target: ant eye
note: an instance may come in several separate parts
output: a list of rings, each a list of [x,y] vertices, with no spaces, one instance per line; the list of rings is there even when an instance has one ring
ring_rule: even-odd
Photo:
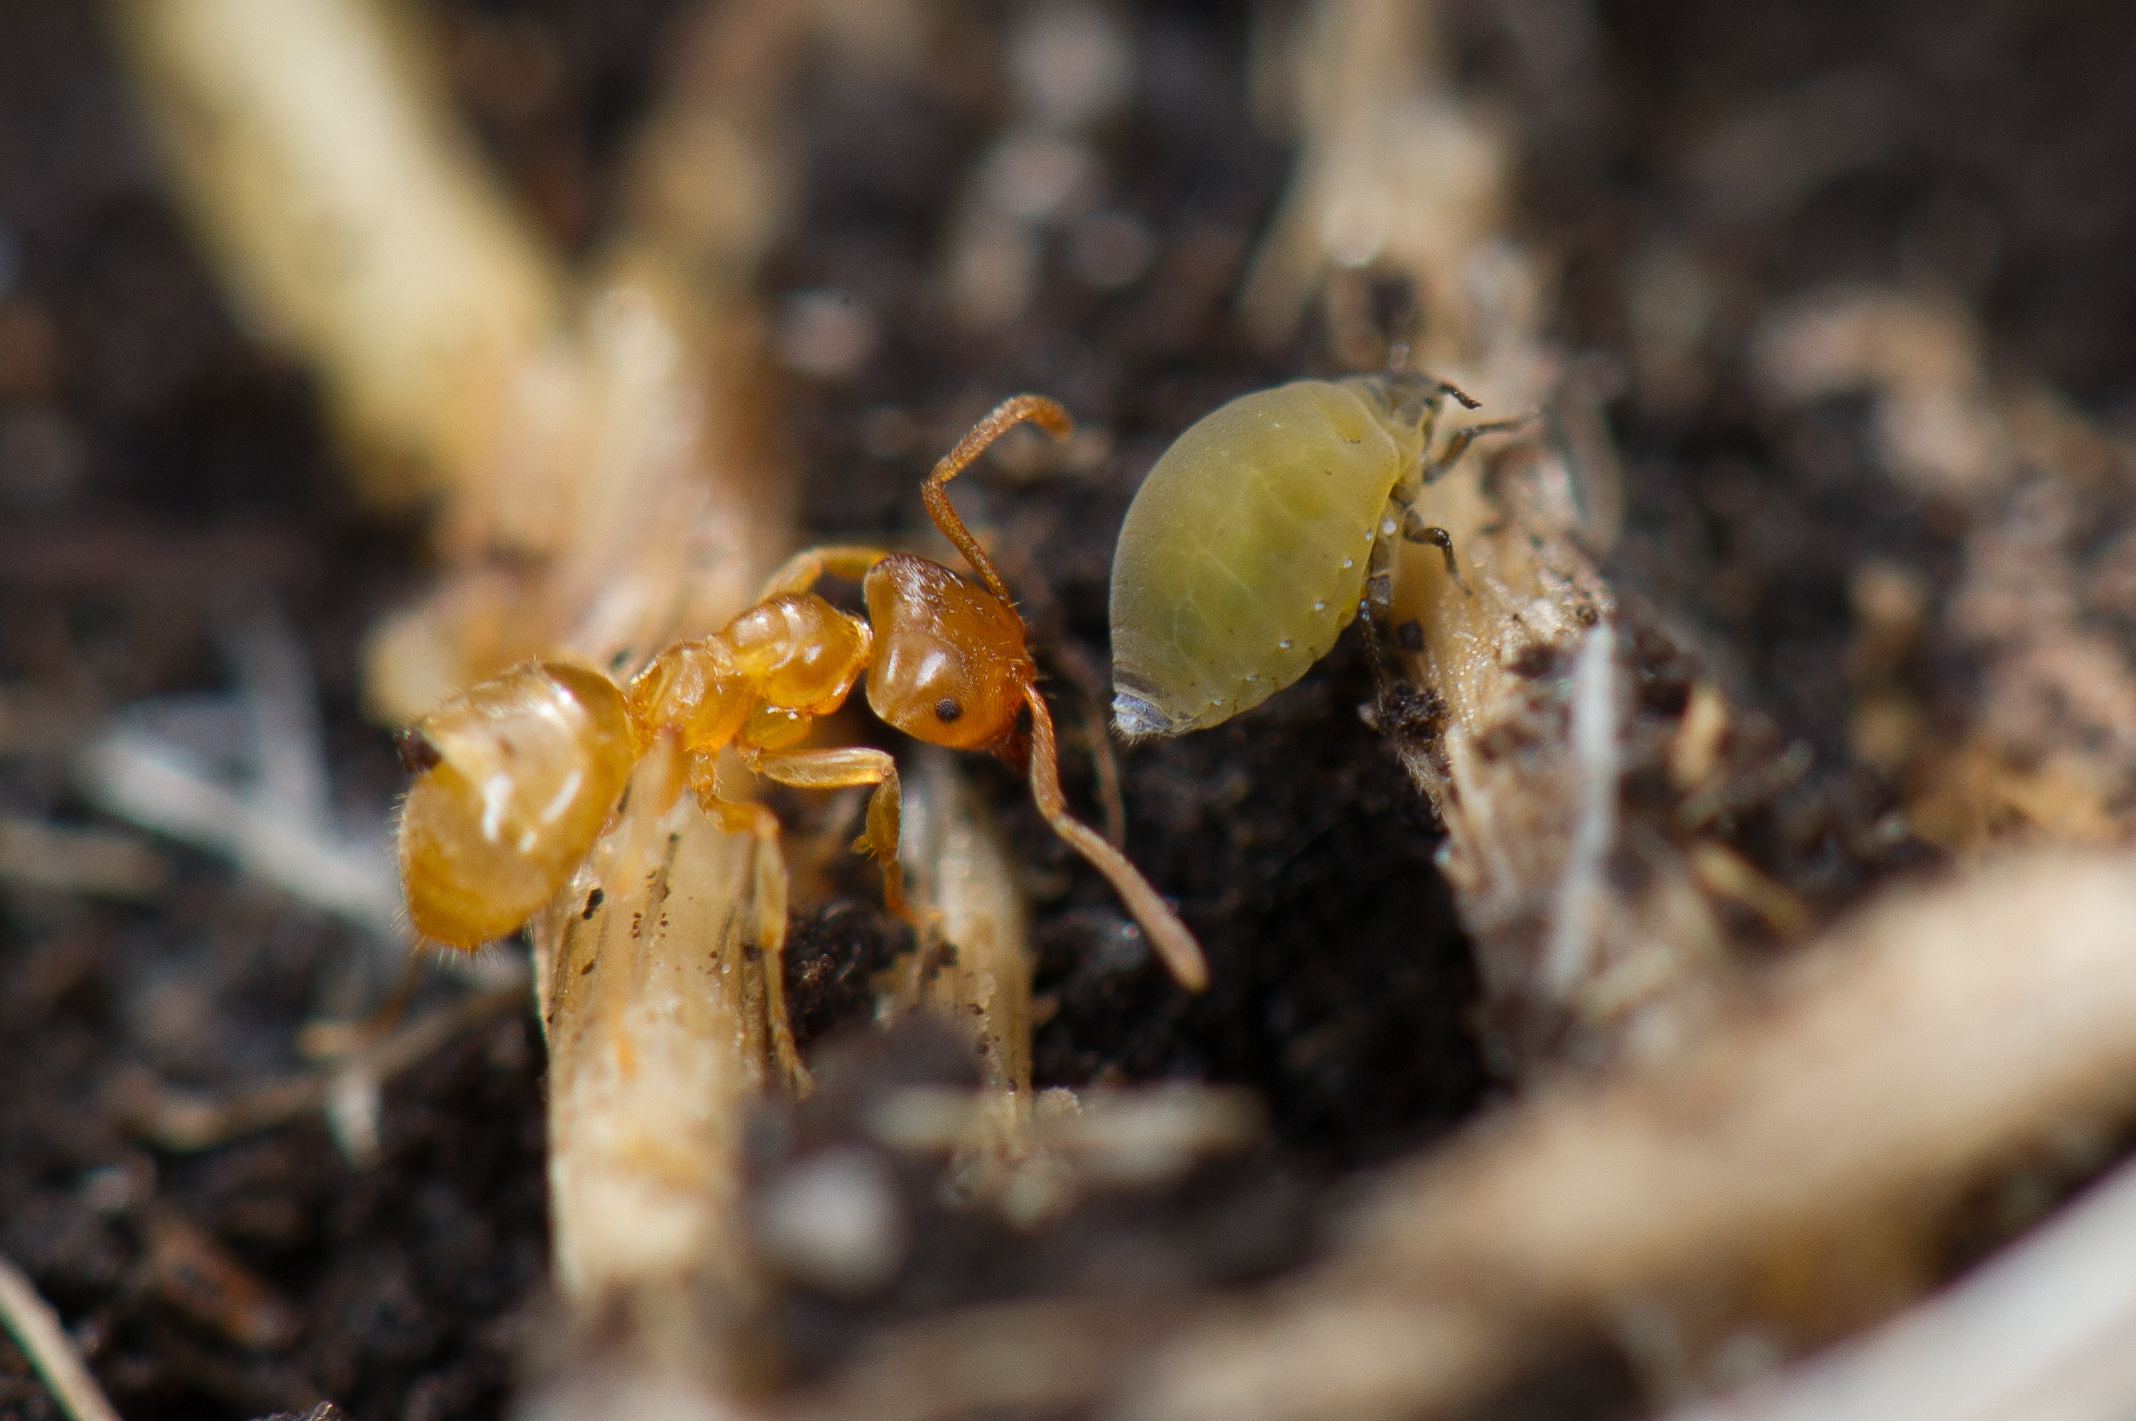
[[[936,717],[944,723],[953,723],[962,715],[962,706],[954,699],[945,697],[937,701],[934,707]]]

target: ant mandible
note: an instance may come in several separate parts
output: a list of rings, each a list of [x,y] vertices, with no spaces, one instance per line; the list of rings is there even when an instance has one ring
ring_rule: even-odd
[[[786,924],[786,876],[777,817],[761,804],[724,798],[715,784],[720,751],[731,747],[750,770],[778,783],[815,789],[873,785],[864,833],[854,846],[880,864],[887,908],[909,918],[898,857],[900,790],[896,762],[884,751],[862,747],[795,749],[817,717],[839,709],[864,671],[868,704],[881,719],[916,739],[959,749],[992,751],[1012,763],[1026,746],[1018,722],[1030,713],[1026,766],[1033,800],[1056,833],[1109,879],[1179,983],[1194,991],[1207,985],[1205,961],[1191,932],[1121,852],[1068,812],[1059,780],[1055,729],[1026,646],[1027,629],[990,559],[951,506],[944,487],[1010,427],[1027,420],[1063,440],[1074,427],[1064,408],[1048,398],[1022,394],[1000,404],[935,465],[922,490],[929,516],[976,572],[980,586],[928,557],[853,546],[822,546],[797,554],[769,579],[761,599],[713,635],[665,650],[623,688],[599,671],[539,660],[503,672],[446,702],[401,737],[402,762],[417,775],[399,818],[400,869],[411,920],[424,937],[467,949],[515,931],[562,888],[594,845],[636,763],[659,738],[674,738],[699,805],[720,827],[757,836],[758,945],[767,953],[775,1005]],[[810,589],[826,575],[860,582],[867,619],[841,612]]]

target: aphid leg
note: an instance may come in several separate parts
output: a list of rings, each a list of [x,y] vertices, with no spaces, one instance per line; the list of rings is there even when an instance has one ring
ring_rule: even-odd
[[[760,755],[752,767],[759,773],[779,783],[802,788],[827,789],[867,785],[877,786],[869,802],[865,833],[855,842],[855,850],[873,855],[882,871],[886,909],[909,922],[913,916],[903,893],[902,868],[898,852],[901,824],[901,787],[893,757],[880,750],[856,747]]]
[[[1462,577],[1457,565],[1451,533],[1445,528],[1427,524],[1420,513],[1413,506],[1404,513],[1401,537],[1409,543],[1434,545],[1441,550],[1449,578],[1468,595],[1473,596],[1473,591]]]
[[[1398,496],[1390,498],[1382,514],[1370,549],[1365,586],[1364,609],[1375,626],[1384,628],[1391,607],[1395,540],[1394,535],[1414,513]]]
[[[806,592],[826,575],[858,583],[875,564],[888,554],[884,550],[865,546],[824,545],[806,549],[792,556],[766,581],[758,600],[765,601],[782,594]]]
[[[1454,432],[1438,454],[1427,459],[1422,479],[1425,484],[1434,483],[1451,471],[1475,439],[1484,435],[1515,430],[1529,422],[1535,416],[1531,413],[1468,426]]]
[[[1391,498],[1371,550],[1365,587],[1365,638],[1368,662],[1375,687],[1375,708],[1383,708],[1390,704],[1394,691],[1393,679],[1382,643],[1392,603],[1393,530],[1398,527],[1403,509]]]
[[[781,829],[777,816],[761,804],[723,799],[715,788],[716,756],[701,754],[691,756],[690,784],[704,813],[727,832],[748,832],[756,837],[755,880],[758,949],[763,955],[767,1008],[775,1058],[801,1096],[811,1090],[811,1077],[799,1055],[784,1000],[783,951],[787,929],[788,875],[783,853]]]
[[[1029,776],[1034,802],[1057,834],[1108,878],[1178,982],[1189,991],[1202,991],[1209,983],[1205,959],[1191,931],[1120,850],[1069,814],[1059,780],[1055,729],[1046,703],[1035,685],[1026,684],[1024,695],[1032,713],[1032,742],[1029,758]]]
[[[944,487],[1013,425],[1028,421],[1044,429],[1056,439],[1064,441],[1073,433],[1073,420],[1059,403],[1041,396],[1025,394],[1006,399],[976,425],[934,467],[922,488],[923,501],[934,523],[960,551],[990,591],[1004,602],[1012,601],[1008,589],[983,549],[951,506]]]

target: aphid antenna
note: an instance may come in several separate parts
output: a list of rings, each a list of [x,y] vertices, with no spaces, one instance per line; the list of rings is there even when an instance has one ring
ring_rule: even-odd
[[[963,436],[953,449],[936,463],[922,489],[923,502],[936,526],[954,544],[985,585],[1000,600],[1013,606],[1013,598],[988,555],[951,505],[944,487],[1008,430],[1022,421],[1033,423],[1061,442],[1073,435],[1073,418],[1055,401],[1032,393],[1009,397]]]

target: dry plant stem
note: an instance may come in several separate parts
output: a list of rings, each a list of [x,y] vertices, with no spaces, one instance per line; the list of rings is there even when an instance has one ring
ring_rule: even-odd
[[[120,1421],[117,1413],[103,1393],[71,1342],[58,1316],[38,1293],[30,1280],[7,1258],[0,1255],[0,1318],[70,1421]]]
[[[753,1288],[739,1210],[741,1133],[748,1103],[763,1093],[773,1068],[768,976],[780,967],[753,944],[756,842],[712,828],[685,787],[681,756],[665,738],[646,755],[632,778],[624,811],[597,844],[586,866],[533,926],[536,944],[555,944],[541,1005],[549,1036],[550,1166],[556,1273],[565,1295],[587,1308],[638,1290],[685,1292],[688,1285],[709,1281],[728,1304],[745,1305]]]
[[[448,489],[499,453],[498,441],[565,313],[560,271],[513,214],[449,112],[440,80],[426,62],[424,34],[372,0],[113,0],[112,13],[193,217],[254,329],[319,365],[340,424],[361,454],[373,496],[401,502],[425,489]]]
[[[328,1068],[273,1081],[240,1094],[215,1099],[167,1087],[143,1073],[122,1073],[110,1088],[109,1106],[132,1133],[156,1147],[182,1153],[210,1149],[324,1109],[337,1080],[355,1069],[381,1082],[399,1075],[478,1023],[526,1002],[524,979],[500,987],[468,994],[452,1004],[429,1013],[391,1035]]]
[[[198,775],[167,744],[140,730],[121,726],[100,737],[82,752],[77,769],[85,789],[102,807],[143,826],[219,853],[294,896],[391,941],[402,937],[399,899],[385,854],[350,845],[313,826],[292,826],[286,815]]]
[[[1679,1412],[1675,1421],[1873,1421],[1903,1415],[1922,1421],[2016,1421],[2030,1417],[2109,1418],[2136,1415],[2136,1273],[2127,1265],[2136,1245],[2136,1167],[2125,1165],[2059,1216],[1955,1286],[1870,1334],[1714,1404]]]
[[[1520,1064],[1666,1045],[1678,1029],[1677,1009],[1724,960],[1721,931],[1681,852],[1660,833],[1646,830],[1636,848],[1648,872],[1635,890],[1621,886],[1605,870],[1627,829],[1617,813],[1631,705],[1613,597],[1586,557],[1568,539],[1535,533],[1523,520],[1493,508],[1464,474],[1435,489],[1435,510],[1465,560],[1468,592],[1452,584],[1434,547],[1404,549],[1391,622],[1419,624],[1421,650],[1400,655],[1405,676],[1437,693],[1441,718],[1429,727],[1388,726],[1411,775],[1430,797],[1450,836],[1438,858],[1477,946],[1495,1043]]]
[[[1617,793],[1630,756],[1632,693],[1621,668],[1633,653],[1611,593],[1586,549],[1607,550],[1620,507],[1606,433],[1561,372],[1562,357],[1545,338],[1551,275],[1509,235],[1518,156],[1509,137],[1458,98],[1443,65],[1433,0],[1322,0],[1309,9],[1290,86],[1302,147],[1282,210],[1260,248],[1241,304],[1250,323],[1272,342],[1289,334],[1313,291],[1324,289],[1332,343],[1356,364],[1402,361],[1453,379],[1498,418],[1540,408],[1544,415],[1515,436],[1482,443],[1424,493],[1418,509],[1447,532],[1464,575],[1449,579],[1439,548],[1415,543],[1398,551],[1393,616],[1400,673],[1426,696],[1380,707],[1383,725],[1449,830],[1441,861],[1479,954],[1491,1048],[1509,1071],[1662,1046],[1680,1031],[1680,1011],[1721,961],[1722,935],[1699,881],[1667,833],[1620,818]],[[1372,333],[1345,291],[1361,270],[1408,280],[1429,323],[1413,332]],[[1604,871],[1613,856],[1629,852],[1643,864],[1636,889]],[[1488,450],[1496,465],[1489,493],[1477,472]]]
[[[2125,857],[2045,853],[2004,862],[1953,883],[1889,894],[1735,1002],[1670,1062],[1626,1071],[1608,1083],[1555,1086],[1383,1182],[1352,1221],[1333,1259],[1312,1276],[1179,1337],[1138,1387],[1122,1414],[1179,1421],[1435,1414],[1479,1399],[1561,1330],[1672,1333],[1684,1352],[1745,1327],[1763,1327],[1781,1345],[1803,1346],[1890,1310],[1925,1284],[1938,1236],[1967,1190],[2025,1151],[2071,1147],[2136,1103],[2136,880]]]
[[[117,14],[199,220],[256,321],[319,364],[345,434],[382,492],[434,489],[445,496],[435,538],[452,574],[431,600],[377,629],[367,653],[367,697],[383,719],[407,721],[480,676],[537,653],[623,671],[677,638],[709,632],[749,602],[760,579],[791,545],[794,484],[768,454],[753,270],[785,207],[766,139],[809,8],[778,4],[708,5],[694,18],[635,158],[624,233],[577,287],[499,199],[410,36],[373,0],[118,0]],[[777,964],[753,960],[743,930],[765,885],[785,876],[748,838],[717,834],[669,782],[676,766],[655,754],[584,875],[532,925],[551,1048],[551,1175],[559,1280],[576,1302],[625,1307],[634,1348],[690,1369],[702,1312],[683,1297],[697,1282],[725,1308],[746,1303],[749,1271],[735,1216],[741,1117],[764,1083]],[[315,273],[321,229],[339,266]],[[385,489],[380,477],[407,466],[421,478]]]
[[[1300,15],[1296,40],[1257,56],[1265,91],[1285,91],[1301,149],[1278,215],[1256,253],[1240,302],[1249,329],[1267,345],[1278,345],[1292,332],[1312,295],[1332,281],[1328,301],[1334,346],[1352,365],[1370,366],[1386,363],[1386,335],[1369,331],[1341,296],[1357,270],[1371,268],[1412,278],[1431,324],[1414,353],[1421,367],[1472,362],[1485,341],[1499,338],[1472,295],[1480,257],[1499,239],[1511,206],[1513,153],[1507,137],[1454,97],[1439,71],[1439,45],[1433,0],[1321,0]],[[1273,73],[1287,58],[1295,73]]]
[[[1058,1300],[1015,1302],[983,1307],[899,1327],[872,1341],[864,1359],[828,1385],[796,1397],[774,1414],[781,1421],[843,1421],[864,1416],[872,1421],[917,1421],[991,1414],[1052,1414],[1073,1409],[1106,1390],[1122,1357],[1166,1324],[1159,1310],[1116,1299],[1102,1301]]]
[[[131,836],[104,831],[61,828],[26,816],[0,815],[0,881],[122,900],[153,901],[170,880],[169,864],[160,856]]]
[[[981,1083],[980,1103],[952,1166],[953,1189],[965,1197],[988,1197],[1004,1183],[1004,1171],[1028,1153],[1026,1133],[1031,1111],[1031,973],[1029,917],[1008,852],[950,752],[930,746],[917,755],[916,773],[910,776],[901,845],[912,903],[923,925],[920,949],[898,965],[889,1002],[896,1010],[923,1007],[938,1013],[970,1042]]]
[[[1986,337],[1974,315],[1951,301],[1877,287],[1837,287],[1815,293],[1765,320],[1753,345],[1754,369],[1770,400],[1786,408],[1856,391],[1870,394],[1870,447],[1892,480],[1967,516],[1962,579],[1932,619],[1921,595],[1877,598],[1877,582],[1856,579],[1861,635],[1849,668],[1856,699],[1849,732],[1858,753],[1900,785],[1910,826],[1924,839],[1966,856],[2015,840],[2092,844],[2127,843],[2135,830],[2128,787],[2136,783],[2136,680],[2123,633],[2134,606],[2125,572],[2133,546],[2121,526],[2136,445],[2091,420],[2035,379],[1991,373]],[[1887,644],[1894,628],[1974,667],[1964,738],[1954,746],[1904,670],[1906,643]]]

